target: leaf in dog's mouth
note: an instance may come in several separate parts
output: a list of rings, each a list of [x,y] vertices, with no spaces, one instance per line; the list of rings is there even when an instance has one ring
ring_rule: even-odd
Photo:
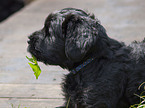
[[[30,58],[26,56],[27,59],[31,62],[33,63],[28,63],[32,69],[36,78],[37,80],[40,74],[41,74],[41,70],[39,66],[35,57],[33,55],[32,58]]]

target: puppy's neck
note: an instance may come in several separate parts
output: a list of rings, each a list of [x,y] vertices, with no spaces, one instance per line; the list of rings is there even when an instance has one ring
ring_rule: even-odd
[[[79,65],[75,68],[71,70],[69,71],[74,74],[78,73],[78,72],[89,64],[94,60],[96,59],[94,58],[89,58],[91,59],[87,59],[86,61]]]

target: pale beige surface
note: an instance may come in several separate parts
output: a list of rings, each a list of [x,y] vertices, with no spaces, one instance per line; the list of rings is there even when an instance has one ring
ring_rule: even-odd
[[[50,108],[54,106],[61,105],[62,103],[62,99],[63,99],[61,91],[59,85],[55,85],[47,84],[49,85],[43,84],[0,84],[0,108],[8,108],[12,107],[12,103],[14,107],[18,108],[19,104],[21,106],[20,108],[26,107],[35,108]]]
[[[100,20],[102,24],[107,30],[109,36],[118,40],[126,42],[127,44],[134,40],[142,40],[145,36],[145,0],[102,0],[37,0],[18,12],[2,23],[0,25],[0,108],[11,108],[11,102],[14,106],[18,106],[20,104],[21,108],[27,107],[34,108],[53,108],[59,106],[63,104],[60,85],[61,79],[63,75],[68,73],[67,70],[64,70],[59,67],[53,66],[46,66],[40,63],[42,69],[42,73],[37,81],[34,76],[32,71],[28,65],[25,56],[30,56],[27,52],[27,36],[31,34],[33,31],[38,30],[43,27],[44,20],[50,12],[67,7],[74,7],[83,9],[87,10],[92,13],[94,13],[96,17]]]

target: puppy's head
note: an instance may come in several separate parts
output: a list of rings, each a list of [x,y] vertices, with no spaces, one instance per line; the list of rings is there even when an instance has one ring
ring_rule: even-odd
[[[95,49],[97,45],[98,44],[96,44],[100,34],[102,35],[106,34],[104,29],[93,16],[91,16],[82,10],[70,8],[66,8],[56,12],[52,13],[48,16],[46,20],[43,28],[39,31],[34,32],[29,38],[28,45],[29,43],[28,50],[29,52],[36,57],[37,60],[40,61],[44,62],[45,64],[56,65],[60,65],[61,67],[68,68],[73,68],[77,62],[78,63],[79,63],[86,59],[90,56]]]

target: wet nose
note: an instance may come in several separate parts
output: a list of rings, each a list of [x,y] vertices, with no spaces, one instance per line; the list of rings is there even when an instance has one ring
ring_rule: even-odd
[[[27,43],[30,44],[33,40],[33,42],[37,40],[39,35],[37,32],[32,33],[29,37],[28,35],[28,38]]]
[[[28,36],[28,38],[27,43],[30,44],[31,42],[32,39],[33,41],[32,37],[33,39],[33,35],[32,35]]]
[[[29,40],[28,38],[27,43],[30,44],[30,39]]]

